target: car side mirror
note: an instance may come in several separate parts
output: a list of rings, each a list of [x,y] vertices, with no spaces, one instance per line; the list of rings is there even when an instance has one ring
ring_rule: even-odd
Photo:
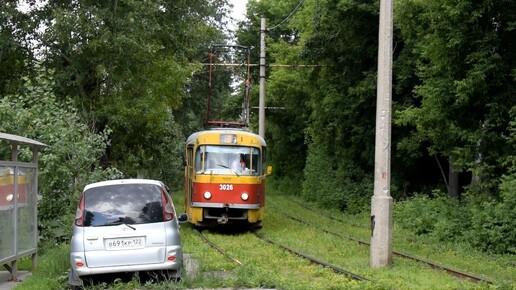
[[[185,213],[180,214],[178,217],[177,216],[179,222],[182,223],[187,222],[188,220],[188,215]]]
[[[267,166],[266,173],[266,175],[268,175],[272,174],[272,166],[268,165],[270,166]]]

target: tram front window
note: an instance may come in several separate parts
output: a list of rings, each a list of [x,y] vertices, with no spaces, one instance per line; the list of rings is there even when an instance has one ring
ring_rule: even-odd
[[[239,146],[225,146],[207,145],[198,147],[195,156],[195,167],[198,174],[234,175],[258,175],[261,171],[260,153],[258,148]]]

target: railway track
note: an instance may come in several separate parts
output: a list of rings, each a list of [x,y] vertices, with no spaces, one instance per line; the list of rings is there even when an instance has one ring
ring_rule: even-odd
[[[493,284],[492,282],[484,278],[446,267],[435,263],[411,256],[407,254],[395,251],[392,251],[394,255],[399,257],[421,263],[430,267],[437,270],[443,271],[457,278],[477,283],[484,283]],[[308,222],[293,216],[286,213],[280,209],[268,203],[268,206],[275,208],[279,212],[286,217],[309,226],[314,227],[326,233],[345,239],[353,241],[359,244],[359,245],[370,246],[370,243],[354,238],[336,233],[319,227],[312,224]],[[343,222],[345,222],[338,219],[334,218],[333,219]]]
[[[335,272],[339,274],[343,274],[352,278],[359,281],[372,281],[357,274],[351,272],[339,267],[318,259],[310,256],[301,252],[297,251],[286,246],[278,243],[261,235],[254,231],[253,234],[260,239],[274,245],[287,251],[298,256],[310,261],[311,262],[331,269]]]
[[[298,251],[267,238],[256,231],[251,232],[259,239],[275,246],[299,257],[301,257],[309,261],[314,264],[322,266],[330,269],[334,271],[335,273],[344,275],[349,277],[355,280],[362,281],[372,281],[364,277],[355,273],[348,271],[342,268],[337,266],[308,255],[299,251]],[[242,263],[237,259],[229,254],[217,245],[208,239],[202,232],[202,230],[198,230],[197,232],[204,241],[213,248],[226,257],[238,265],[242,265]]]
[[[347,223],[354,227],[363,228],[367,228],[366,226],[358,224],[352,223],[350,223],[341,219],[334,217],[330,215],[324,214],[320,214],[323,215],[325,217],[330,219],[336,221],[343,223]],[[301,207],[302,207],[311,211],[314,209],[298,201],[293,199],[287,198],[289,202],[295,203],[296,204]]]
[[[235,263],[239,265],[242,265],[242,263],[237,259],[230,255],[225,251],[207,238],[202,232],[203,231],[198,229],[197,231],[199,235],[203,240],[205,242],[211,247],[216,250],[224,256],[225,256],[229,259]]]

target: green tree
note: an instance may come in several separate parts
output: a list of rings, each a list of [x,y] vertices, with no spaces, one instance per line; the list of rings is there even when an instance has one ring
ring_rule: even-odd
[[[260,51],[260,27],[262,17],[266,18],[267,33],[266,50],[267,54],[266,106],[271,109],[266,109],[265,138],[268,144],[268,152],[269,164],[273,165],[274,169],[272,177],[276,185],[284,192],[299,194],[299,186],[303,179],[303,171],[306,159],[305,128],[310,113],[309,98],[312,87],[308,81],[311,68],[302,66],[306,63],[302,55],[302,51],[300,30],[309,29],[311,25],[301,20],[303,9],[309,9],[304,5],[299,5],[301,1],[248,1],[247,19],[239,24],[237,37],[240,44],[254,48],[251,58],[251,63],[259,63]],[[255,67],[252,71],[251,107],[257,108],[259,104],[259,68]],[[257,131],[258,115],[258,110],[251,110],[252,116],[252,125]]]
[[[374,161],[374,129],[375,125],[376,71],[378,28],[378,1],[325,1],[323,2],[309,2],[314,7],[312,11],[313,33],[308,36],[304,44],[304,54],[309,61],[323,66],[315,71],[310,79],[314,87],[311,92],[310,104],[312,111],[307,128],[309,147],[303,187],[303,194],[314,200],[322,198],[325,204],[337,204],[341,209],[360,210],[370,194]]]
[[[514,36],[514,13],[516,5],[505,1],[443,1],[430,2],[420,1],[405,1],[397,2],[396,11],[396,24],[405,44],[400,61],[413,68],[413,72],[405,70],[396,78],[403,80],[417,78],[412,92],[413,100],[401,105],[396,115],[396,124],[413,128],[410,134],[401,141],[404,150],[410,150],[418,143],[428,143],[427,149],[432,156],[446,156],[449,166],[442,171],[450,173],[445,178],[450,196],[459,197],[458,172],[468,172],[473,176],[475,181],[482,180],[477,185],[492,193],[496,191],[499,176],[507,169],[499,166],[510,152],[504,137],[510,119],[508,112],[515,105],[516,99],[510,95],[514,88],[514,65],[515,55],[512,43],[506,40]]]
[[[299,186],[302,182],[302,192],[307,198],[343,208],[353,207],[359,211],[361,202],[354,202],[353,197],[363,200],[372,180],[369,172],[373,172],[374,114],[377,26],[370,23],[377,23],[377,1],[281,1],[251,1],[248,5],[248,20],[240,25],[238,33],[240,43],[252,46],[259,45],[259,24],[262,17],[267,17],[267,60],[268,66],[267,87],[267,106],[279,107],[283,109],[267,111],[266,133],[271,161],[274,166],[274,176],[280,178],[285,183],[282,188],[300,194]],[[273,67],[276,64],[301,65],[295,68]],[[315,67],[307,68],[302,65],[314,65]]]
[[[0,132],[5,132],[37,140],[48,145],[39,155],[39,193],[43,199],[38,203],[39,220],[43,237],[52,240],[69,237],[70,222],[84,185],[90,182],[122,176],[120,172],[113,168],[103,168],[99,163],[100,158],[104,153],[108,144],[109,129],[97,134],[86,124],[82,122],[80,115],[70,100],[60,102],[53,92],[54,81],[52,77],[52,73],[36,66],[37,73],[35,77],[23,76],[23,93],[5,96],[0,101]]]
[[[180,108],[182,100],[187,97],[184,90],[194,68],[190,65],[200,48],[220,35],[223,14],[227,12],[226,0],[200,1],[102,1],[86,1],[74,2],[54,0],[48,2],[39,14],[47,29],[41,37],[47,66],[56,70],[56,94],[61,97],[72,96],[86,119],[99,131],[109,127],[112,131],[111,143],[104,158],[105,162],[114,165],[129,176],[144,176],[177,181],[181,174],[176,157],[180,152],[176,143],[183,139],[182,127],[175,122],[173,111]]]
[[[26,69],[27,60],[31,59],[32,53],[29,46],[29,38],[27,35],[27,28],[29,16],[23,13],[17,9],[18,1],[2,1],[0,4],[0,30],[0,95],[16,91],[21,83],[20,80]]]

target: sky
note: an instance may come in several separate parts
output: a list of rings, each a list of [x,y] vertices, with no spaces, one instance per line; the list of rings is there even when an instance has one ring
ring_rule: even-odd
[[[230,21],[229,26],[229,30],[233,32],[230,34],[233,35],[233,36],[230,37],[234,37],[234,32],[235,28],[236,30],[237,22],[242,20],[245,18],[246,14],[246,6],[247,0],[228,0],[228,2],[234,6],[232,11],[231,12],[231,17],[236,20]]]
[[[234,6],[232,13],[232,17],[237,19],[240,20],[241,20],[246,17],[245,16],[246,10],[246,6],[247,0],[229,0],[229,3],[233,4]]]

